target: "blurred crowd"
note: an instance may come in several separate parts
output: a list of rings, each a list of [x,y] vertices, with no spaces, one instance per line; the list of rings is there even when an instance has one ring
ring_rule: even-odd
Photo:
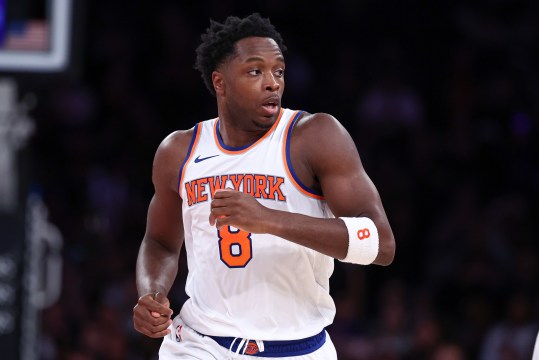
[[[334,1],[329,4],[303,0],[230,3],[216,0],[201,2],[161,1],[147,2],[135,0],[127,4],[117,1],[86,1],[82,32],[79,28],[80,74],[34,88],[39,103],[32,112],[37,128],[31,147],[34,158],[33,182],[41,189],[53,223],[59,227],[65,238],[63,288],[60,300],[42,313],[41,360],[156,359],[160,342],[135,333],[132,326],[132,309],[138,298],[135,285],[135,260],[145,227],[146,210],[153,191],[151,180],[152,157],[160,141],[172,130],[191,128],[196,122],[216,116],[215,99],[207,92],[198,73],[193,68],[196,47],[211,18],[220,21],[230,14],[242,16],[255,10],[271,19],[288,44],[284,107],[330,113],[343,123],[355,140],[365,167],[380,192],[397,241],[396,261],[389,267],[353,266],[336,261],[330,289],[337,304],[336,320],[328,330],[337,347],[340,360],[529,360],[539,325],[539,281],[538,204],[539,176],[538,153],[539,83],[539,3],[519,0],[445,1]],[[176,314],[184,301],[185,254],[170,298]]]

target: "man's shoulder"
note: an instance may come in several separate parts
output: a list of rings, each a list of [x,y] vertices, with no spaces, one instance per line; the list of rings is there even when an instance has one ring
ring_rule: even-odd
[[[340,123],[333,115],[326,113],[321,112],[315,113],[303,112],[301,113],[301,114],[295,126],[298,132],[304,132],[308,133],[313,132],[317,133],[321,131],[330,131],[336,127],[340,125]]]
[[[193,128],[182,130],[176,130],[167,135],[162,141],[159,148],[178,148],[178,146],[182,147],[190,144],[192,138],[195,132],[195,127],[191,127]]]
[[[177,161],[183,159],[186,155],[193,138],[195,131],[195,127],[184,130],[177,130],[172,132],[165,137],[160,143],[156,152],[156,157],[160,157],[166,159]]]
[[[316,154],[321,151],[327,151],[332,148],[336,148],[336,143],[347,143],[350,137],[349,133],[343,125],[333,115],[326,113],[306,113],[298,119],[290,139],[291,143],[298,151]]]

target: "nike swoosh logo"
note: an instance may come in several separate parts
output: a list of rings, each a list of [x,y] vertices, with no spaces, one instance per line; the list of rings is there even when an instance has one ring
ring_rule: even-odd
[[[200,162],[211,158],[219,156],[220,155],[215,155],[202,158],[201,159],[200,155],[196,157],[194,161],[195,163],[199,163]]]

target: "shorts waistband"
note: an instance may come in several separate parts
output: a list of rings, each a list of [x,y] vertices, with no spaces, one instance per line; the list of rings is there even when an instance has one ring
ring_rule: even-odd
[[[250,355],[260,357],[276,358],[281,357],[286,357],[303,355],[311,353],[323,346],[326,340],[326,332],[324,328],[321,332],[313,336],[302,339],[294,340],[279,340],[263,341],[263,351],[260,350],[256,341],[254,340],[249,340],[244,355]],[[231,337],[227,337],[213,336],[201,334],[201,335],[210,337],[220,345],[234,352],[236,352],[240,344],[239,338]]]

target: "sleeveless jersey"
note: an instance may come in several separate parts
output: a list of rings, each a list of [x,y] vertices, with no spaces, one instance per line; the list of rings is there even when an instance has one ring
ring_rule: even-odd
[[[188,268],[186,292],[189,297],[179,314],[186,324],[202,334],[264,340],[288,340],[305,338],[318,333],[333,321],[336,306],[329,294],[329,279],[333,271],[334,259],[308,248],[269,234],[252,234],[226,225],[219,230],[209,224],[210,202],[216,189],[229,187],[250,194],[266,207],[321,218],[333,217],[321,194],[316,194],[299,182],[290,164],[289,143],[293,127],[301,113],[282,108],[279,117],[271,129],[259,140],[248,146],[233,148],[225,145],[218,130],[218,118],[196,124],[186,159],[180,168],[179,191],[183,201],[183,217]]]

